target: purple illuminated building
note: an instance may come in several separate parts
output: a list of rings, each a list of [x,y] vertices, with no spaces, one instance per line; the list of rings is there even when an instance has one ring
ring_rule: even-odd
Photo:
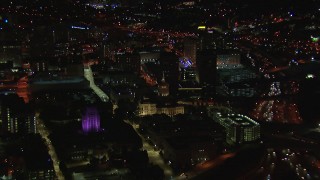
[[[186,69],[193,66],[193,61],[192,63],[191,59],[183,57],[184,58],[180,58],[179,61],[180,68],[185,69]]]
[[[83,132],[87,133],[90,132],[96,132],[100,131],[100,117],[98,112],[96,108],[92,107],[88,107],[87,106],[86,111],[82,118],[82,128]]]

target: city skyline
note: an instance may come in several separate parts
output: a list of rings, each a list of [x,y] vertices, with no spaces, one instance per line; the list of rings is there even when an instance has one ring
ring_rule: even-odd
[[[172,1],[148,0],[133,1],[123,0],[39,0],[35,1],[23,0],[12,1],[3,0],[0,5],[0,179],[126,179],[131,180],[152,179],[157,180],[182,179],[319,179],[320,155],[318,151],[320,147],[319,79],[320,75],[320,6],[317,0],[286,0],[282,1],[224,0],[176,0]]]

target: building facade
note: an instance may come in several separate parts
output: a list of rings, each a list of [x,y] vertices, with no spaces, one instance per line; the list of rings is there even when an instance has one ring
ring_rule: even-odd
[[[195,39],[187,38],[185,39],[184,40],[184,49],[183,53],[184,57],[190,59],[194,65],[195,63],[196,65],[196,57],[197,47],[197,43]]]
[[[138,106],[138,115],[140,116],[144,116],[158,114],[165,114],[172,117],[172,116],[180,114],[184,114],[184,106],[179,105],[175,106],[157,106],[157,104],[156,103],[144,102],[145,103],[140,103]]]
[[[11,95],[4,95],[0,97],[0,119],[1,133],[4,134],[11,133],[9,134],[14,134],[18,133],[23,134],[35,133],[37,132],[35,116],[35,112],[31,109],[29,105],[24,103],[23,98],[18,97],[15,93]]]
[[[100,131],[100,117],[98,112],[96,108],[92,107],[87,107],[85,113],[82,118],[82,128],[83,132],[87,133],[92,132],[96,132]]]
[[[226,131],[226,142],[229,144],[239,144],[251,142],[255,141],[259,139],[260,139],[260,124],[247,116],[239,114],[231,114],[221,115],[221,113],[217,113],[216,120],[216,121],[224,127]]]
[[[159,96],[169,96],[169,85],[170,84],[166,83],[164,74],[163,72],[163,76],[161,81],[158,85],[158,88]]]
[[[139,116],[153,115],[157,113],[157,109],[156,104],[150,103],[142,103],[140,104],[139,104],[138,108]]]

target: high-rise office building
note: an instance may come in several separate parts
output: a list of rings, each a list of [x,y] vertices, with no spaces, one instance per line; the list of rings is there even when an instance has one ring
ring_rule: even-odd
[[[205,85],[210,85],[214,86],[216,83],[216,59],[217,57],[215,52],[213,51],[215,50],[204,50],[197,53],[197,80],[200,84]]]
[[[179,71],[179,59],[174,53],[170,52],[162,52],[160,55],[160,60],[159,58],[161,70],[164,74],[166,78],[166,82],[170,85],[169,90],[170,88],[170,94],[175,94],[178,90]],[[160,77],[162,78],[162,76],[161,75],[159,78],[160,80]],[[159,74],[160,75],[160,71]]]
[[[184,49],[183,53],[184,57],[190,59],[192,62],[193,66],[195,66],[196,62],[197,44],[197,43],[195,39],[187,38],[185,38],[184,41]]]
[[[1,132],[2,134],[13,133],[26,133],[24,134],[32,133],[36,133],[36,129],[35,114],[28,104],[25,104],[23,98],[18,97],[15,93],[10,95],[1,95],[0,100],[0,120]]]
[[[140,66],[141,64],[140,59],[140,55],[137,53],[117,53],[119,54],[115,54],[115,63],[116,67],[125,71],[132,72],[139,74],[140,72]]]
[[[47,61],[43,60],[38,60],[40,61],[31,62],[31,69],[32,67],[33,71],[38,72],[44,72],[48,71],[48,66],[49,66]]]

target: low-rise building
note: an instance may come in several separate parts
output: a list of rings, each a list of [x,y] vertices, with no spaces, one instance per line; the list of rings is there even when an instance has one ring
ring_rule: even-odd
[[[179,106],[181,105],[175,106],[171,105],[173,106],[166,106],[158,107],[157,110],[157,114],[165,114],[172,117],[173,116],[179,114],[184,114],[184,106]]]
[[[178,114],[184,114],[184,106],[180,105],[177,104],[177,105],[172,104],[168,105],[161,105],[156,103],[150,102],[140,102],[138,106],[138,115],[141,116],[151,115],[158,114],[165,114],[171,117]]]
[[[139,115],[140,116],[153,115],[157,113],[157,109],[156,104],[150,103],[140,103],[138,107]]]

